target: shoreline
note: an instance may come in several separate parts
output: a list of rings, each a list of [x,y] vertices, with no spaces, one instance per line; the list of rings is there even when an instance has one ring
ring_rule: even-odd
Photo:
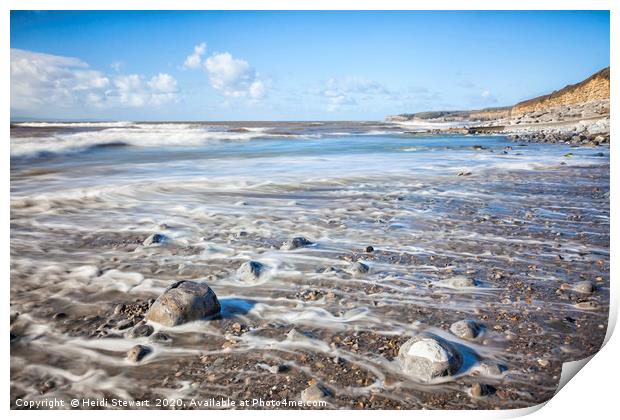
[[[599,101],[575,106],[554,107],[548,110],[529,113],[513,117],[481,121],[460,121],[461,127],[431,128],[417,132],[424,134],[443,135],[447,134],[464,135],[503,135],[510,139],[528,142],[551,143],[559,143],[590,146],[608,145],[610,141],[610,124],[609,101]],[[420,125],[427,124],[452,124],[444,119],[439,120],[417,120]],[[387,120],[402,127],[408,127],[407,121]],[[575,113],[576,109],[578,117],[562,118],[566,114]]]

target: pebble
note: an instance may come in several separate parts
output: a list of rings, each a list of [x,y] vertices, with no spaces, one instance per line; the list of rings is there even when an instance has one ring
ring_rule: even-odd
[[[129,331],[128,336],[131,338],[147,337],[151,335],[154,331],[153,327],[147,324],[140,324],[135,327],[131,330]]]
[[[151,341],[158,342],[165,342],[170,341],[170,339],[165,333],[161,332],[157,332],[150,336]]]
[[[129,328],[134,325],[133,324],[132,321],[128,319],[123,319],[125,320],[122,320],[116,324],[116,328],[120,330],[123,330]]]
[[[471,320],[461,320],[454,323],[450,326],[450,331],[456,336],[463,339],[470,340],[477,338],[480,334],[482,329],[481,325],[475,321]]]
[[[348,267],[347,271],[354,276],[359,276],[365,274],[369,272],[369,266],[359,261],[352,264]]]
[[[304,237],[295,237],[283,242],[283,243],[280,248],[282,250],[293,250],[299,248],[308,246],[313,244],[313,243]]]
[[[257,282],[260,278],[266,267],[262,263],[255,261],[247,261],[240,266],[237,271],[237,277],[244,282],[252,284]]]
[[[473,383],[471,386],[470,391],[470,395],[475,398],[479,398],[490,394],[493,392],[494,388],[488,385],[483,384],[479,383]]]
[[[477,398],[482,396],[482,388],[481,384],[477,383],[473,383],[470,389],[471,396]]]
[[[367,246],[364,248],[364,252],[369,253],[370,253],[374,252],[374,248],[371,246]]]
[[[595,287],[593,283],[589,281],[584,281],[574,284],[572,288],[575,292],[588,295],[593,294],[595,290]]]
[[[437,284],[444,287],[455,288],[460,288],[475,287],[477,283],[472,279],[468,277],[462,275],[458,275],[453,277],[441,280]]]
[[[301,400],[306,402],[311,401],[320,401],[328,395],[323,388],[317,385],[312,385],[305,389],[301,393]]]
[[[143,246],[151,246],[164,243],[167,239],[165,235],[157,233],[155,233],[146,238],[143,242]]]
[[[141,345],[134,345],[127,353],[127,359],[133,362],[138,362],[142,360],[146,355],[150,353],[151,349],[149,347]]]
[[[283,364],[277,364],[279,365],[270,366],[268,370],[272,373],[276,374],[279,373],[285,372],[289,369],[287,365]]]

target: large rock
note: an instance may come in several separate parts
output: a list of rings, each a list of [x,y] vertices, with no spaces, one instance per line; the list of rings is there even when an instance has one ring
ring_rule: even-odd
[[[250,283],[250,284],[258,282],[266,267],[262,263],[255,261],[247,261],[240,266],[237,271],[237,275],[239,279],[246,283]]]
[[[481,325],[475,321],[471,320],[461,320],[454,323],[450,326],[450,331],[456,336],[463,339],[470,340],[477,338],[480,334],[482,329]]]
[[[280,248],[282,250],[292,250],[303,247],[308,246],[313,244],[312,242],[307,239],[303,237],[294,237],[284,242]]]
[[[429,382],[436,378],[452,375],[458,371],[462,364],[462,357],[456,348],[450,343],[438,337],[424,334],[412,338],[401,346],[398,355],[398,360],[403,371],[417,380],[421,382]]]
[[[200,319],[219,313],[221,308],[220,304],[215,294],[209,286],[205,282],[184,281],[180,281],[171,285],[158,298],[151,307],[147,315],[147,319],[165,326],[173,326]]]

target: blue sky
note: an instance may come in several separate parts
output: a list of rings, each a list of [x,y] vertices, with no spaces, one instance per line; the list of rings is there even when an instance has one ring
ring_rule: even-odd
[[[609,15],[608,11],[456,12],[443,11],[341,12],[215,12],[11,12],[11,117],[143,120],[311,120],[382,119],[384,115],[440,109],[467,109],[507,105],[560,88],[580,80],[609,65]]]

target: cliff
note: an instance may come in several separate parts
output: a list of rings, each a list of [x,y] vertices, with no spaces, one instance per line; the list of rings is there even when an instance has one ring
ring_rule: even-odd
[[[463,111],[436,111],[412,113],[386,117],[390,121],[407,121],[414,120],[448,122],[465,121],[475,121],[480,122],[509,119],[513,119],[521,115],[542,111],[546,111],[552,108],[566,107],[593,102],[608,101],[610,97],[610,68],[607,67],[578,83],[570,85],[552,93],[524,101],[512,106]]]
[[[465,111],[441,111],[423,112],[386,117],[386,120],[415,127],[419,131],[451,133],[455,128],[470,134],[504,134],[523,140],[550,142],[562,142],[574,144],[608,144],[610,137],[610,68],[607,67],[584,80],[548,94],[521,102],[513,106]]]
[[[548,95],[545,95],[518,103],[512,107],[511,116],[544,110],[554,107],[563,106],[567,106],[602,100],[610,99],[610,68],[608,67],[578,83],[571,85],[565,87]]]

